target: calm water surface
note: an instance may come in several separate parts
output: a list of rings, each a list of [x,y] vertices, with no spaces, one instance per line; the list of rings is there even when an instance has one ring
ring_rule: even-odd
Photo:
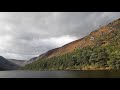
[[[0,71],[0,78],[120,78],[120,71]]]

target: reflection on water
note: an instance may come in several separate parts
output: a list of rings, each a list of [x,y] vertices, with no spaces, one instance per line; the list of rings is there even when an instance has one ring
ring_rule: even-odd
[[[0,78],[120,78],[120,71],[0,71]]]

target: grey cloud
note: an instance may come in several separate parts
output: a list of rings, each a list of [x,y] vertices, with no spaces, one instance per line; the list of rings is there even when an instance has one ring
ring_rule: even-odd
[[[92,31],[98,28],[99,28],[100,25],[105,25],[114,20],[118,18],[120,18],[120,13],[118,12],[0,12],[0,55],[2,55],[8,58],[13,58],[20,59],[18,58],[25,59],[29,59],[33,57],[41,54],[51,49],[58,47],[76,39],[83,37],[88,34]],[[61,39],[61,38],[65,37],[66,39],[66,41]],[[8,39],[8,37],[11,37],[11,39]],[[70,36],[66,38],[65,36]]]

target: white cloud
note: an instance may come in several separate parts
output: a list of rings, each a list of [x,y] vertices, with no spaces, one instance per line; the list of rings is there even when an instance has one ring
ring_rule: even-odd
[[[52,42],[54,43],[52,44],[56,44],[57,47],[60,47],[64,45],[73,41],[77,39],[76,37],[71,37],[68,35],[64,36],[55,38],[52,38],[48,39]]]

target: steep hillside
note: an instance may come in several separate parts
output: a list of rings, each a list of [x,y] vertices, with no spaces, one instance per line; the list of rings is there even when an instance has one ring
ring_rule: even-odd
[[[43,54],[45,56],[43,57],[50,58],[54,56],[59,56],[64,54],[69,53],[73,51],[78,48],[82,48],[87,46],[90,45],[88,46],[95,45],[95,42],[94,42],[96,38],[97,38],[105,34],[109,34],[110,32],[114,32],[114,30],[116,30],[120,28],[120,24],[119,26],[120,22],[120,19],[116,20],[114,22],[110,23],[106,26],[104,26],[92,32],[87,36],[81,39],[74,41],[63,46],[62,47],[51,50]]]
[[[59,48],[54,49],[42,54],[38,60],[30,64],[26,65],[23,69],[37,70],[68,70],[75,69],[81,70],[92,69],[119,69],[120,67],[120,56],[119,58],[120,54],[120,19],[119,19],[110,23],[106,26],[104,26],[92,32],[87,36],[81,39],[74,41]]]
[[[15,70],[19,68],[20,68],[20,66],[14,63],[9,61],[3,57],[1,55],[0,57],[0,70]]]

